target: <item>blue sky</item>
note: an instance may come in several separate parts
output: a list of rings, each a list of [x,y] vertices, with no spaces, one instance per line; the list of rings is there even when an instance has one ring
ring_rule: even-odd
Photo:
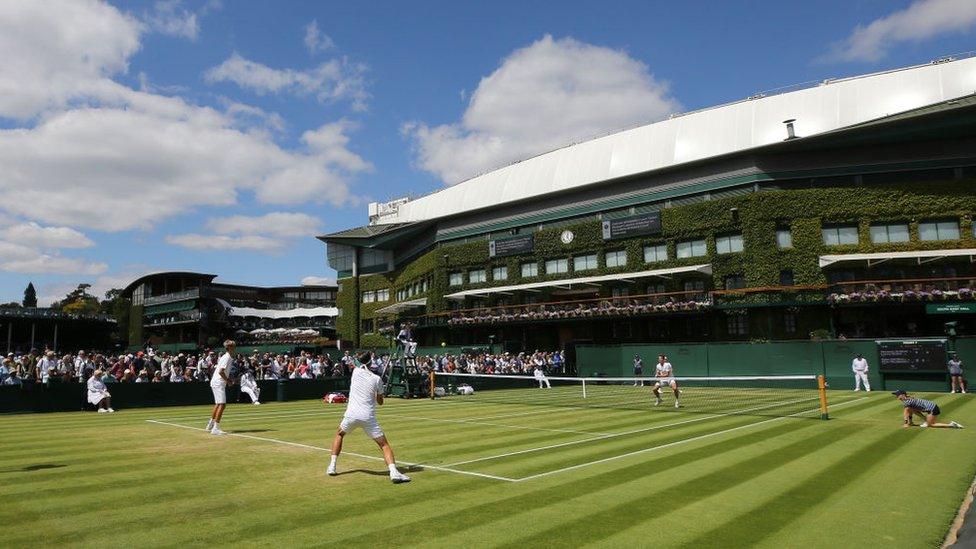
[[[101,292],[151,270],[185,269],[217,273],[223,281],[269,285],[295,284],[309,277],[330,277],[324,246],[312,236],[366,223],[366,202],[427,193],[480,172],[587,136],[741,98],[781,86],[908,65],[975,49],[976,3],[969,0],[766,2],[559,2],[376,2],[364,3],[207,0],[116,2],[89,0],[9,1],[0,6],[0,50],[13,53],[0,60],[0,195],[0,300],[19,300],[28,281],[35,281],[42,303],[85,281]]]

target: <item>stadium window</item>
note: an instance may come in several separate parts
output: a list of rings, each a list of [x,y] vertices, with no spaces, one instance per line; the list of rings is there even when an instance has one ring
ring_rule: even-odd
[[[486,269],[471,269],[468,274],[469,279],[469,283],[481,283],[486,282]]]
[[[612,297],[617,298],[626,297],[630,295],[629,289],[625,288],[612,288]]]
[[[704,291],[704,281],[700,280],[688,280],[690,281],[685,281],[683,286],[685,292],[700,291]]]
[[[607,268],[618,267],[626,267],[627,263],[627,254],[626,250],[616,250],[612,251],[607,251],[605,259]]]
[[[830,246],[843,245],[858,244],[859,240],[858,235],[858,228],[854,225],[839,226],[827,227],[822,229],[823,241],[824,245]]]
[[[557,259],[553,260],[546,260],[545,265],[546,274],[559,274],[568,272],[568,259]],[[595,255],[594,257],[594,264],[595,262]]]
[[[875,244],[892,243],[909,242],[910,238],[908,225],[904,223],[896,223],[898,224],[872,225],[870,229],[871,242]]]
[[[746,285],[744,276],[741,274],[734,274],[725,276],[725,290],[733,290],[745,288]]]
[[[960,237],[959,222],[954,220],[952,221],[928,221],[919,223],[919,234],[920,240],[925,241],[958,240]]]
[[[791,230],[788,228],[781,228],[777,230],[776,235],[777,245],[779,249],[788,249],[793,247],[792,234]]]
[[[643,251],[645,263],[649,263],[667,261],[668,257],[667,252],[667,246],[663,244],[661,245],[645,246]]]
[[[388,301],[390,296],[389,289],[384,289],[376,292],[376,301]]]
[[[727,331],[730,336],[743,336],[748,335],[748,316],[745,314],[735,314],[727,317]]]
[[[597,269],[597,254],[586,254],[588,255],[576,256],[573,259],[573,267],[576,272]],[[548,266],[549,262],[547,262],[547,273],[550,273]],[[559,271],[563,273],[567,271]]]
[[[361,326],[362,324],[362,333],[372,333],[374,330],[374,323],[373,319],[362,319]]]
[[[779,276],[780,286],[794,286],[794,274],[792,270],[786,270],[781,270]]]
[[[658,294],[666,292],[666,288],[665,284],[661,283],[655,284],[648,284],[646,288],[646,294]]]
[[[733,234],[729,235],[716,236],[716,252],[719,254],[724,254],[742,252],[743,250],[743,240],[741,234]]]
[[[508,276],[507,271],[507,266],[501,266],[492,268],[492,277],[493,281],[500,281],[507,280]]]
[[[523,278],[534,277],[538,276],[538,263],[534,262],[521,263],[521,275]]]
[[[376,292],[372,291],[366,291],[368,292],[363,292],[362,297],[362,303],[372,303],[376,301]]]
[[[461,286],[463,283],[463,274],[460,272],[452,272],[449,276],[449,286]]]
[[[784,329],[786,333],[795,333],[797,330],[797,321],[796,314],[792,313],[785,313],[783,317],[783,321]]]
[[[686,241],[677,243],[676,250],[677,259],[705,256],[707,253],[707,249],[705,240],[695,240],[691,241]]]

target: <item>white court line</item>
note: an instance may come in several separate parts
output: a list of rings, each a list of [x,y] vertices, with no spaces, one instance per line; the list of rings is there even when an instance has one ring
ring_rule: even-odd
[[[776,421],[784,420],[809,411],[773,418],[745,425],[705,434],[661,445],[655,446],[602,459],[549,471],[515,479],[515,483],[552,475],[591,466],[645,453],[668,448],[740,430],[754,427]],[[863,400],[869,397],[860,398],[833,406],[835,408]],[[814,412],[820,408],[809,410]]]
[[[461,470],[444,467],[428,465],[403,461],[398,461],[403,465],[464,475],[473,476],[508,482],[515,482],[516,479],[482,473]],[[270,438],[237,433],[228,432],[223,436],[231,436],[280,444],[308,449],[318,451],[332,452],[331,449],[316,446],[293,442]],[[157,424],[198,431],[207,431],[202,428],[149,419],[147,422]],[[347,455],[373,461],[386,461],[382,458],[345,451],[341,455]]]
[[[749,408],[728,413],[711,415],[673,423],[653,426],[634,430],[616,433],[541,447],[534,448],[500,454],[448,464],[447,467],[452,467],[464,464],[492,460],[517,455],[584,443],[651,431],[681,425],[740,414],[761,409],[814,400],[818,397],[796,401],[786,401],[764,406]]]

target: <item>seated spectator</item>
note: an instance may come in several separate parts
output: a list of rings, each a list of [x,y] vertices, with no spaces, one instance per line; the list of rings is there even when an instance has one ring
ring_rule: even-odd
[[[15,369],[3,380],[2,384],[8,386],[17,386],[22,385],[22,381],[19,375],[19,372]]]
[[[115,410],[111,407],[111,396],[102,380],[103,372],[97,369],[87,383],[88,393],[88,402],[98,407],[98,413],[114,413]]]

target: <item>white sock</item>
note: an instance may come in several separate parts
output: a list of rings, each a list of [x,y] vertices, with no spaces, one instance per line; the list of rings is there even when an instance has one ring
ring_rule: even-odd
[[[220,427],[219,422],[214,422],[213,427],[214,430],[220,430]]]
[[[338,456],[336,455],[331,455],[330,458],[330,468],[335,468],[337,463]]]
[[[400,473],[399,472],[395,464],[388,464],[388,467],[391,475],[395,475]]]

